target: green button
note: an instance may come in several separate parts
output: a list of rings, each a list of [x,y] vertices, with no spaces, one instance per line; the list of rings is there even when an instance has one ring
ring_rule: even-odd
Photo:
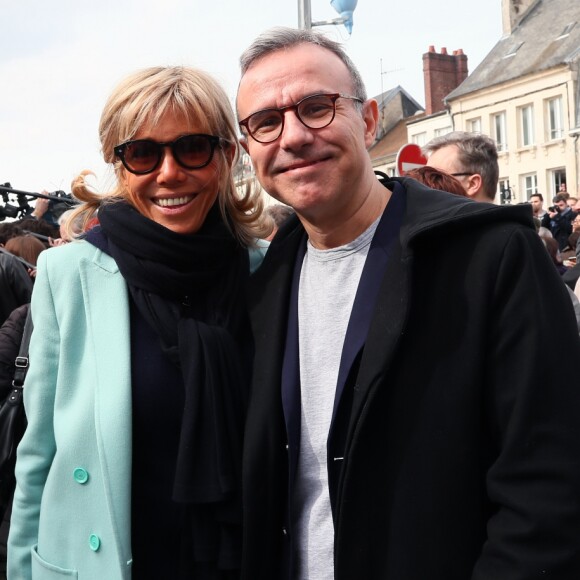
[[[87,471],[83,468],[79,467],[75,468],[73,472],[73,476],[76,482],[80,484],[85,484],[88,480],[89,476]]]
[[[99,550],[101,543],[100,539],[97,535],[93,534],[91,534],[89,538],[89,545],[91,550],[95,551],[95,552]]]

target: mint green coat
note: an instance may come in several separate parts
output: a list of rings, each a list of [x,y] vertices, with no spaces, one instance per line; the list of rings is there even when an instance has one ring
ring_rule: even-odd
[[[43,252],[40,256],[32,303],[34,330],[30,347],[30,368],[24,387],[24,401],[29,424],[18,450],[16,473],[17,479],[8,549],[8,577],[12,580],[53,580],[61,578],[87,580],[126,580],[131,578],[131,383],[129,307],[127,286],[113,259],[87,242],[81,241]]]
[[[88,242],[79,241],[43,252],[40,256],[32,301],[34,329],[30,346],[30,367],[24,387],[24,402],[29,425],[18,449],[16,472],[17,481],[8,546],[8,580],[129,580],[131,576],[131,505],[132,411],[129,302],[127,286],[114,260]],[[258,240],[258,247],[250,251],[250,270],[257,269],[269,245]]]
[[[132,410],[129,303],[127,286],[114,260],[88,242],[78,241],[42,252],[39,258],[38,271],[32,298],[34,330],[30,346],[30,367],[24,387],[24,402],[29,425],[18,449],[16,472],[17,481],[8,546],[8,580],[129,580],[131,576],[131,506]],[[269,244],[258,240],[257,248],[249,251],[251,272],[260,265]]]

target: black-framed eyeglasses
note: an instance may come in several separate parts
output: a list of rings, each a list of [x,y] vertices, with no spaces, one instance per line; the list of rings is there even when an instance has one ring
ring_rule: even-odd
[[[216,136],[204,134],[187,134],[171,142],[160,142],[148,139],[141,139],[128,141],[115,147],[113,152],[121,161],[126,169],[133,174],[142,175],[153,172],[159,165],[162,159],[165,147],[169,147],[176,162],[183,167],[190,170],[203,168],[211,162],[214,154],[215,148],[222,145],[225,140]]]
[[[238,123],[254,140],[263,143],[270,143],[278,139],[284,130],[285,113],[292,109],[302,124],[311,129],[321,129],[331,124],[335,117],[336,111],[336,101],[340,98],[348,99],[363,103],[360,98],[337,93],[332,94],[316,94],[305,97],[296,103],[285,107],[264,109],[253,113]]]
[[[455,177],[464,176],[470,176],[475,174],[472,172],[460,172],[458,173],[451,173],[450,175]]]

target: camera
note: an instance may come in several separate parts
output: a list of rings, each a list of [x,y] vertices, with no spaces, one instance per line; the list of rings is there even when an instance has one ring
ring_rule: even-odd
[[[10,182],[0,184],[0,221],[4,221],[6,218],[15,219],[22,219],[32,214],[33,209],[29,204],[29,198],[33,199],[41,197],[50,200],[48,210],[42,218],[52,225],[58,227],[57,221],[61,214],[75,205],[76,201],[72,197],[72,195],[59,190],[47,195],[17,190],[12,188]]]
[[[560,206],[550,206],[547,210],[553,213],[559,213],[561,211],[559,207]]]

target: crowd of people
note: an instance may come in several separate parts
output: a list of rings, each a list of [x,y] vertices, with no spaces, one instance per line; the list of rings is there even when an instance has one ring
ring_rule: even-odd
[[[573,359],[580,355],[579,319],[575,320],[573,282],[580,226],[572,200],[559,193],[544,213],[539,193],[527,204],[493,205],[499,175],[495,142],[483,135],[455,131],[426,145],[428,165],[399,178],[375,173],[368,152],[380,125],[377,102],[369,98],[357,68],[338,43],[310,30],[275,28],[259,36],[240,58],[241,77],[234,112],[223,88],[207,73],[185,66],[152,67],[135,72],[120,82],[105,104],[98,129],[103,155],[116,174],[115,188],[103,195],[90,189],[82,172],[71,187],[78,206],[63,217],[62,230],[42,231],[42,201],[32,221],[0,225],[0,285],[4,256],[17,269],[25,291],[7,306],[7,317],[29,301],[34,326],[24,398],[28,426],[19,447],[7,553],[8,580],[42,580],[52,578],[160,580],[420,580],[529,580],[542,577],[575,580],[580,576],[580,397],[574,365],[553,365],[564,343]],[[260,185],[276,202],[265,209],[259,188],[237,189],[233,168],[242,148],[250,155]]]

